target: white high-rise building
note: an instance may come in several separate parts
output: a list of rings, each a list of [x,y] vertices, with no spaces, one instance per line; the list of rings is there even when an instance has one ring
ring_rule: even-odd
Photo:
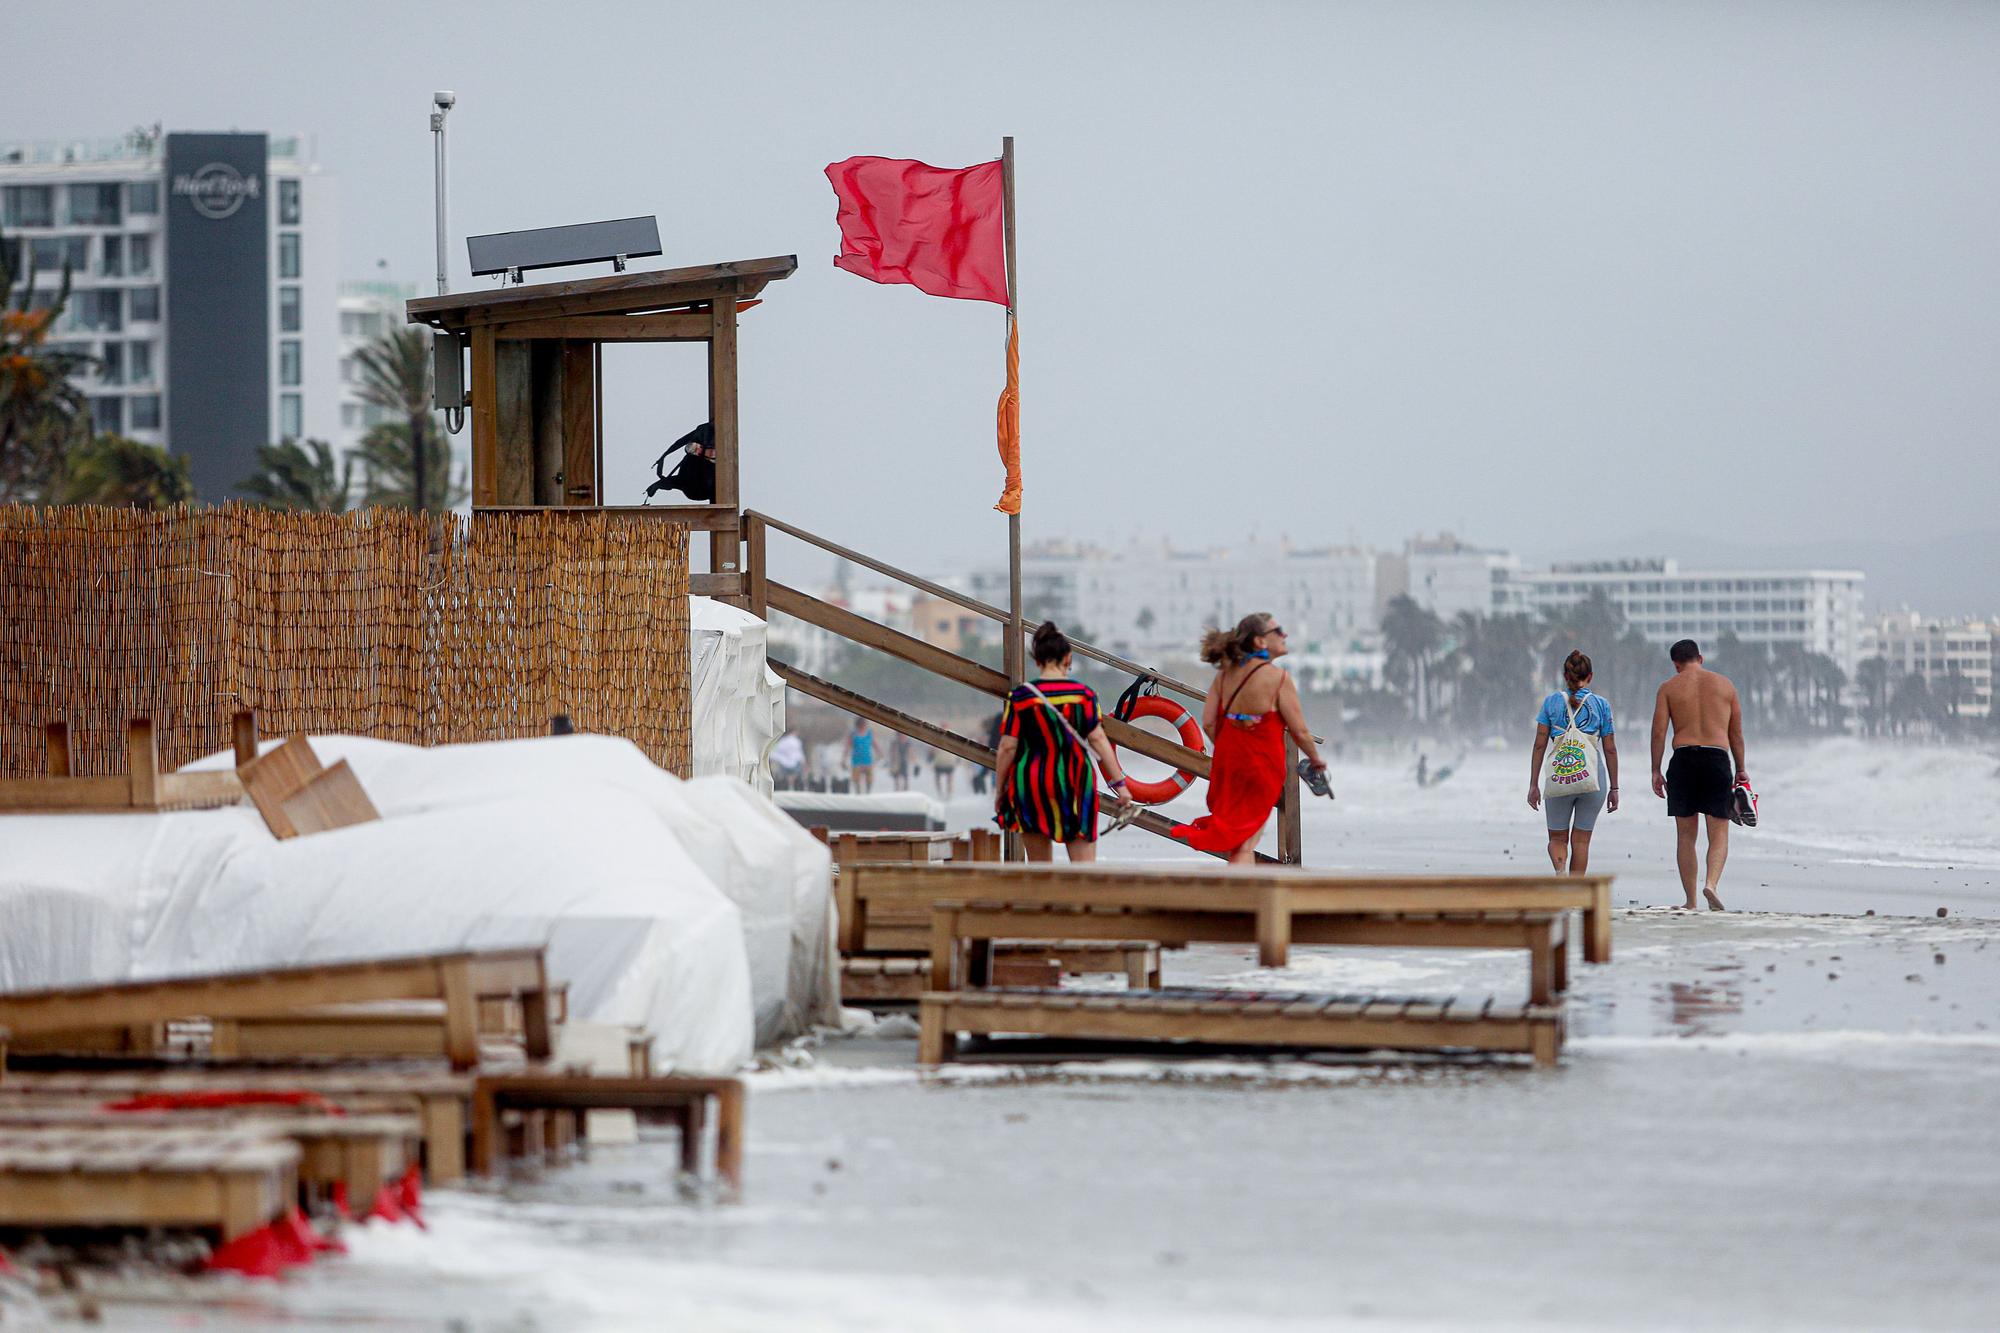
[[[1940,702],[1949,700],[1960,717],[1987,717],[1992,711],[1995,653],[2000,644],[2000,625],[1990,621],[1962,619],[1927,619],[1907,609],[1872,620],[1865,633],[1863,656],[1884,658],[1892,679],[1913,674],[1921,678]]]
[[[1671,558],[1558,563],[1546,572],[1518,572],[1510,577],[1521,588],[1523,609],[1536,613],[1572,605],[1599,591],[1647,638],[1662,645],[1690,637],[1707,646],[1727,631],[1746,643],[1793,644],[1831,658],[1850,679],[1862,655],[1861,609],[1864,575],[1858,571],[1684,570]]]
[[[188,456],[197,491],[204,500],[227,499],[254,470],[258,446],[286,437],[336,438],[339,416],[336,290],[339,260],[334,181],[302,152],[300,139],[253,133],[161,133],[154,129],[111,140],[0,143],[0,218],[5,230],[5,260],[21,286],[32,271],[37,306],[52,305],[67,264],[72,293],[51,341],[93,357],[96,367],[79,381],[98,431],[124,434]]]

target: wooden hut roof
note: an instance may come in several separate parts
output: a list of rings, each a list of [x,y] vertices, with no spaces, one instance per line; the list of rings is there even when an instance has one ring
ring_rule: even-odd
[[[448,329],[585,315],[616,315],[687,307],[729,294],[739,299],[755,296],[767,283],[788,277],[798,268],[796,255],[765,258],[531,285],[508,286],[409,300],[406,306],[408,321]]]

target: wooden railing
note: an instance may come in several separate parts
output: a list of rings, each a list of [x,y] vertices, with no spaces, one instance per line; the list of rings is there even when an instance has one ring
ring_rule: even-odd
[[[907,635],[770,578],[766,534],[771,529],[978,615],[1009,625],[1009,612],[759,512],[747,510],[743,512],[742,605],[762,619],[775,611],[979,692],[1004,699],[1012,685],[1005,673],[911,635]],[[970,762],[993,768],[996,753],[981,742],[900,711],[774,658],[768,664],[789,685],[814,698]],[[1107,715],[1102,719],[1107,735],[1117,746],[1207,778],[1210,772],[1210,756]],[[1295,747],[1287,738],[1287,777],[1279,808],[1279,864],[1301,862],[1300,793]],[[1154,683],[1199,703],[1205,690],[1087,643],[1071,640],[1074,653]],[[1131,826],[1169,837],[1172,821],[1148,809]],[[1014,632],[1025,641],[1027,628],[1014,621]]]

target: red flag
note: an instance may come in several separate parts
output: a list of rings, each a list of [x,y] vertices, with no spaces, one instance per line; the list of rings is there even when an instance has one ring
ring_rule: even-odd
[[[837,217],[843,248],[834,265],[875,282],[912,284],[930,295],[1009,304],[1005,268],[1002,162],[995,161],[953,171],[913,161],[854,156],[825,169],[840,202]]]

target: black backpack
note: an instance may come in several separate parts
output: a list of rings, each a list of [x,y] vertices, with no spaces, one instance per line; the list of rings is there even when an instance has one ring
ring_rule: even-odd
[[[668,473],[664,467],[666,460],[678,451],[692,446],[713,449],[713,428],[711,423],[704,422],[677,440],[655,461],[656,481],[647,487],[645,494],[647,500],[662,490],[679,490],[690,500],[699,503],[712,502],[715,496],[715,465],[713,459],[691,451]]]

